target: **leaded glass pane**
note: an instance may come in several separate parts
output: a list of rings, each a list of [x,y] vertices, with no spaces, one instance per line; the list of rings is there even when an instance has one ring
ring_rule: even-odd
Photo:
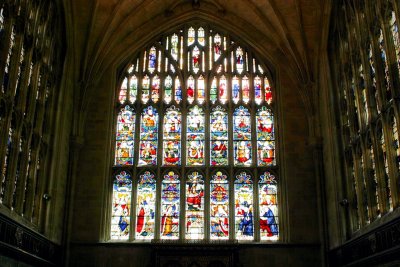
[[[279,229],[278,227],[279,223],[278,218],[278,214],[277,191],[278,191],[277,182],[272,174],[268,172],[264,172],[260,177],[259,182],[259,199],[260,221],[260,232],[261,240],[277,240],[279,236]]]
[[[250,175],[245,172],[241,172],[240,174],[236,175],[234,186],[235,202],[235,225],[236,239],[241,240],[254,240],[254,230],[253,207],[253,182]]]
[[[229,239],[229,184],[226,175],[219,171],[212,176],[210,183],[210,239]]]
[[[156,200],[156,181],[153,174],[146,170],[139,178],[137,187],[136,218],[136,239],[153,239],[154,237],[155,222]]]
[[[168,174],[164,175],[161,186],[161,239],[179,239],[179,214],[180,206],[180,183],[179,176],[173,171],[169,171]]]
[[[128,172],[123,171],[116,175],[113,184],[113,194],[112,207],[111,230],[111,240],[128,240],[129,238],[131,208],[132,181],[131,177]]]
[[[190,173],[187,178],[186,187],[186,218],[185,223],[186,231],[186,239],[204,239],[204,179],[202,175],[195,171]]]

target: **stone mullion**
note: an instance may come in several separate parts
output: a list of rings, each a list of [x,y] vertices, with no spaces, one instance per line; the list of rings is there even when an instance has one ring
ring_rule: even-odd
[[[49,153],[49,146],[42,141],[40,146],[39,159],[41,162],[40,166],[41,166],[39,173],[37,175],[37,190],[35,190],[35,196],[34,209],[32,218],[32,222],[38,226],[40,231],[43,232],[45,231],[45,223],[44,223],[46,216],[46,212],[47,212],[46,208],[47,200],[43,197],[45,193],[50,193],[48,191],[48,184],[47,175],[49,167],[49,162],[51,159],[47,156]]]
[[[3,84],[5,76],[5,69],[7,62],[9,51],[11,44],[11,37],[13,32],[14,26],[14,6],[10,7],[6,5],[4,8],[4,22],[3,35],[0,41],[0,82],[2,83],[1,87]],[[0,94],[3,94],[2,90],[0,90]]]
[[[354,151],[353,149],[354,165],[354,174],[356,182],[357,201],[358,205],[359,214],[361,227],[367,225],[368,219],[368,217],[366,217],[364,212],[366,207],[364,207],[363,193],[365,193],[363,189],[363,178],[360,176],[364,173],[360,165],[361,160],[359,156],[360,156],[357,150],[358,150],[356,147]]]

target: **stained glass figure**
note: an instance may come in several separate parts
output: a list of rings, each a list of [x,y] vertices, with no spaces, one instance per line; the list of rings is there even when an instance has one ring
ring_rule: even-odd
[[[130,76],[129,85],[129,100],[131,103],[135,103],[137,96],[138,80],[136,76],[134,74],[131,78]]]
[[[205,99],[205,82],[203,76],[200,76],[197,81],[197,102],[200,104],[204,103]]]
[[[217,100],[217,79],[215,76],[212,81],[211,87],[210,90],[210,99],[211,103],[215,104]]]
[[[259,182],[259,200],[260,222],[260,232],[261,240],[277,240],[279,237],[279,229],[278,227],[279,223],[278,219],[278,215],[277,190],[278,192],[277,182],[272,174],[268,172],[264,172],[260,177]]]
[[[179,231],[180,197],[180,183],[179,176],[173,171],[169,171],[168,174],[164,175],[161,186],[161,232],[160,230],[161,239],[179,239]]]
[[[242,73],[244,68],[243,63],[243,51],[241,47],[238,47],[236,50],[236,71],[240,74]]]
[[[228,96],[227,87],[227,81],[224,75],[220,77],[219,90],[219,99],[222,104],[224,104],[226,103],[228,99],[227,94]]]
[[[193,103],[194,99],[195,89],[195,81],[193,77],[194,76],[189,76],[187,80],[187,97],[188,101],[190,104]]]
[[[249,103],[250,99],[250,93],[249,78],[248,80],[247,76],[244,76],[242,80],[242,99],[245,104]]]
[[[116,175],[113,185],[113,196],[112,207],[111,230],[111,240],[128,240],[129,238],[130,221],[131,209],[131,201],[132,183],[131,176],[127,172],[123,171]]]
[[[216,174],[212,175],[210,183],[210,239],[229,239],[229,184],[227,178],[228,177],[219,170]]]
[[[181,154],[180,150],[181,144],[181,114],[179,110],[175,106],[171,106],[166,112],[164,118],[164,122],[163,145],[164,146],[163,163],[165,165],[181,165]]]
[[[235,75],[232,80],[232,99],[235,104],[237,104],[239,102],[240,98],[240,86],[238,77]]]
[[[158,114],[156,109],[151,106],[147,106],[143,111],[141,115],[141,129],[140,133],[139,156],[139,160],[138,165],[140,166],[149,165],[153,165],[157,164],[157,152],[158,130]]]
[[[255,99],[255,103],[258,105],[260,105],[262,101],[262,89],[261,80],[259,76],[256,76],[254,80],[254,87]]]
[[[203,28],[201,26],[198,30],[198,43],[202,46],[206,45],[205,44],[205,33]]]
[[[390,87],[391,85],[390,76],[388,63],[386,55],[385,46],[384,40],[383,33],[382,29],[380,29],[379,42],[379,49],[380,47],[381,56],[385,73],[385,81],[386,95],[386,99],[391,99],[391,92]]]
[[[192,64],[193,62],[192,68],[194,72],[194,73],[198,73],[199,69],[200,71],[201,60],[201,56],[199,48],[196,45],[193,49],[192,56]]]
[[[250,114],[247,108],[241,106],[235,109],[234,113],[233,126],[234,160],[234,166],[250,166],[252,162],[252,158],[251,133],[251,125]]]
[[[188,46],[192,45],[194,43],[195,39],[195,31],[193,27],[190,27],[188,31],[188,38],[187,43],[188,41]]]
[[[155,71],[156,65],[157,53],[155,47],[153,47],[150,49],[149,56],[149,65],[148,69],[150,73],[153,73]]]
[[[125,78],[124,79],[121,85],[119,95],[119,101],[122,105],[126,100],[127,92],[128,80],[129,79]]]
[[[186,187],[186,214],[185,227],[186,239],[204,239],[204,179],[202,175],[195,171],[190,173],[187,178]]]
[[[214,37],[214,61],[217,61],[221,55],[221,36],[218,34],[217,33]]]
[[[143,103],[145,104],[149,101],[150,95],[150,80],[148,76],[146,75],[145,75],[142,80],[142,84],[141,97]]]
[[[392,36],[393,38],[396,57],[397,63],[397,65],[400,72],[400,39],[398,25],[396,18],[396,16],[395,11],[392,11],[391,14],[390,24]]]
[[[164,101],[167,105],[168,104],[171,102],[172,98],[172,84],[173,82],[171,76],[167,76],[165,79],[164,84]]]
[[[160,79],[158,75],[155,75],[152,80],[152,87],[151,94],[151,98],[154,103],[157,103],[159,99],[160,85]]]
[[[146,170],[139,178],[137,188],[136,217],[137,217],[136,224],[136,239],[153,239],[154,237],[155,224],[156,198],[156,181],[153,174]]]
[[[272,103],[273,99],[272,92],[269,82],[268,78],[264,78],[265,94],[265,99],[266,103],[270,105]]]
[[[182,99],[182,92],[181,85],[180,81],[178,77],[176,77],[175,80],[175,100],[178,105]]]
[[[174,34],[171,39],[171,56],[177,61],[178,61],[179,55],[178,44],[179,40],[177,35],[175,34]]]
[[[275,148],[274,129],[273,116],[272,111],[265,107],[261,107],[263,108],[258,109],[256,117],[257,146],[257,150],[258,164],[260,166],[269,166],[275,164]]]
[[[197,106],[190,108],[187,117],[187,150],[186,152],[187,156],[186,160],[187,160],[186,164],[190,166],[204,165],[204,150],[205,128],[205,120],[204,113],[203,109]]]
[[[241,172],[241,173],[237,175],[234,183],[235,205],[235,225],[236,239],[241,240],[253,240],[254,238],[253,199],[253,182],[250,175],[245,172]]]
[[[117,118],[116,141],[115,161],[115,165],[133,165],[134,149],[134,145],[135,123],[135,113],[130,106],[124,106],[119,113]]]
[[[215,107],[210,116],[210,166],[223,166],[228,165],[228,118],[227,113],[224,109],[219,106]]]

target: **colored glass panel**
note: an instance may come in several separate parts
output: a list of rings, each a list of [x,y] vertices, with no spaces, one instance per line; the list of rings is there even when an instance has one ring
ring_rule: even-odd
[[[130,78],[129,83],[129,100],[131,103],[135,103],[137,96],[138,80],[136,76],[134,75]]]
[[[171,56],[177,61],[179,57],[178,43],[179,41],[178,37],[175,33],[171,38]]]
[[[111,229],[111,240],[128,240],[129,238],[130,221],[131,209],[131,203],[132,183],[131,176],[127,172],[123,171],[116,175],[113,185],[113,197],[112,206]]]
[[[117,118],[116,141],[115,161],[115,165],[133,165],[134,147],[135,120],[135,114],[131,107],[125,106],[119,113]]]
[[[386,49],[384,41],[383,33],[382,29],[380,29],[379,42],[379,46],[381,54],[381,58],[383,63],[385,78],[386,97],[387,101],[389,99],[391,99],[390,80],[390,76],[388,63],[385,49]]]
[[[175,100],[178,105],[181,102],[182,98],[182,90],[180,81],[178,77],[176,77],[175,80]]]
[[[160,230],[161,239],[179,239],[179,231],[180,197],[180,183],[179,176],[172,171],[169,171],[168,174],[164,175],[161,186],[161,232]]]
[[[152,80],[151,98],[154,103],[157,103],[159,99],[160,85],[160,79],[158,75],[155,75]]]
[[[269,82],[270,81],[266,78],[264,78],[265,95],[265,100],[269,105],[271,104],[273,99],[272,92]]]
[[[221,76],[219,84],[219,99],[222,104],[224,104],[226,103],[228,99],[227,94],[228,96],[227,87],[227,81],[225,77],[226,76]]]
[[[149,165],[153,165],[157,164],[157,151],[158,129],[158,114],[156,109],[151,106],[144,109],[141,115],[141,124],[140,141],[139,148],[140,150],[138,166]]]
[[[261,81],[260,77],[256,76],[256,78],[254,80],[254,89],[255,97],[255,101],[257,105],[260,105],[262,101],[262,94]]]
[[[279,227],[278,213],[277,192],[278,190],[276,178],[268,172],[266,172],[260,176],[259,183],[259,200],[260,222],[260,240],[277,240],[279,237]]]
[[[163,145],[164,147],[163,162],[164,165],[181,165],[181,154],[180,150],[181,144],[181,112],[173,106],[168,108],[165,114],[164,118],[164,122]]]
[[[192,45],[194,43],[195,39],[195,32],[194,28],[190,27],[188,31],[188,38],[187,43],[188,41],[188,46]]]
[[[254,229],[253,206],[253,182],[250,175],[245,172],[242,172],[236,176],[234,185],[235,205],[235,227],[236,239],[241,240],[254,240]]]
[[[205,33],[203,28],[201,26],[198,30],[198,43],[202,46],[206,45],[205,44]]]
[[[396,18],[396,15],[394,11],[392,11],[391,14],[390,24],[393,40],[395,51],[398,68],[400,71],[400,39],[398,26]]]
[[[164,92],[164,101],[167,105],[168,104],[171,102],[172,98],[172,81],[173,83],[171,76],[167,76],[165,79],[164,84],[165,87]]]
[[[186,239],[204,239],[204,179],[202,175],[197,172],[192,172],[188,177],[186,184],[186,217],[185,224]]]
[[[234,113],[233,126],[233,130],[234,158],[234,162],[235,166],[250,166],[252,162],[252,158],[251,133],[251,125],[250,114],[247,108],[241,106],[235,109]]]
[[[211,113],[210,124],[210,164],[213,166],[223,166],[228,165],[228,118],[227,113],[224,109],[219,106],[215,107]]]
[[[201,76],[198,78],[197,85],[197,102],[200,104],[204,103],[205,99],[205,82],[203,76]]]
[[[194,99],[195,87],[195,82],[193,76],[189,76],[187,82],[187,97],[188,101],[190,104],[193,103]]]
[[[119,101],[121,104],[125,102],[126,101],[127,91],[127,85],[128,87],[127,82],[128,84],[127,78],[124,78],[124,79],[121,85],[119,95]]]
[[[214,61],[217,61],[221,55],[221,36],[218,34],[217,33],[214,37]]]
[[[247,76],[244,76],[242,80],[242,99],[245,104],[249,103],[250,99],[250,91],[249,80]]]
[[[187,160],[186,164],[193,166],[200,165],[204,165],[204,150],[205,128],[205,118],[203,109],[197,106],[193,106],[195,107],[190,108],[189,112],[187,116],[187,156],[186,160]]]
[[[229,184],[226,175],[219,171],[216,174],[212,175],[210,183],[210,239],[229,239]]]
[[[201,56],[199,48],[196,45],[193,49],[192,56],[192,68],[194,72],[194,73],[198,73],[199,69],[200,71],[201,60]]]
[[[136,239],[154,239],[155,222],[156,200],[156,181],[153,174],[147,171],[140,175],[139,178],[137,188],[136,217],[137,217],[136,224]]]
[[[142,80],[142,84],[141,97],[143,103],[145,104],[149,101],[150,95],[150,80],[148,76],[146,75],[145,75]]]
[[[210,101],[214,104],[216,103],[217,99],[217,80],[215,76],[214,79],[213,78],[210,90]]]
[[[257,145],[257,149],[258,165],[261,166],[269,166],[275,164],[275,146],[274,131],[274,127],[273,116],[272,111],[265,107],[263,107],[257,110],[256,121]]]
[[[155,47],[153,47],[150,49],[149,56],[149,65],[148,69],[150,73],[153,73],[155,71],[157,58],[157,53]]]
[[[236,50],[236,71],[240,74],[242,73],[244,68],[243,59],[243,52],[242,48],[238,47]]]
[[[235,104],[237,104],[239,102],[240,98],[240,87],[239,80],[237,76],[234,76],[232,80],[232,99]]]

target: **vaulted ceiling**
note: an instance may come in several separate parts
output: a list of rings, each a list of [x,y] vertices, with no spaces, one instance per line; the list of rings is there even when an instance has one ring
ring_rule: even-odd
[[[283,71],[296,83],[304,87],[315,82],[315,72],[323,31],[327,31],[325,21],[329,15],[328,0],[88,0],[84,1],[70,0],[64,0],[64,8],[66,16],[66,25],[68,54],[73,57],[76,79],[81,83],[88,81],[94,82],[110,67],[119,67],[136,51],[158,34],[191,19],[199,19],[225,29],[240,36],[245,40],[274,67]],[[85,94],[84,87],[81,93]]]

